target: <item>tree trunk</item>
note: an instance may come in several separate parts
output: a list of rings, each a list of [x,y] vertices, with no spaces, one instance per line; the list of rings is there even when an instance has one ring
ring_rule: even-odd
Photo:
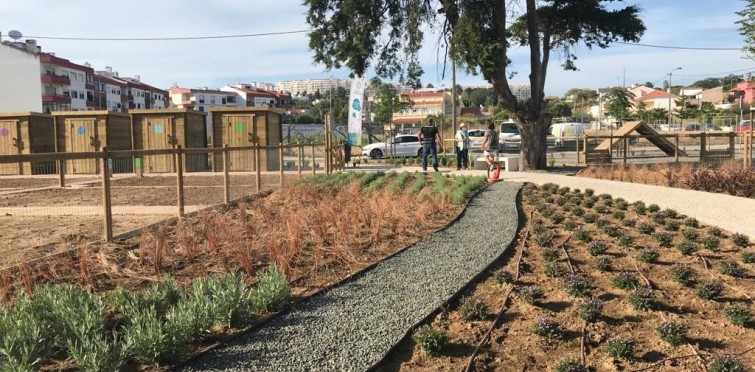
[[[545,169],[547,162],[546,154],[547,146],[546,140],[550,123],[547,117],[541,115],[541,117],[535,121],[526,121],[520,124],[521,132],[521,142],[519,163],[522,170],[532,170]]]

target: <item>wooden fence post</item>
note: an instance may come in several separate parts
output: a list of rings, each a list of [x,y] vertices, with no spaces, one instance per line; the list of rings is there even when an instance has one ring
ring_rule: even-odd
[[[680,137],[678,133],[676,133],[675,136],[675,163],[679,164],[679,147]]]
[[[623,151],[623,165],[625,165],[627,164],[628,136],[624,135],[622,139],[623,139],[622,143]]]
[[[316,169],[315,154],[316,150],[314,142],[312,144],[312,152],[311,150],[312,158],[312,174],[313,176],[316,175]]]
[[[176,181],[177,189],[177,194],[178,218],[183,218],[184,214],[184,196],[183,163],[183,151],[181,145],[178,145],[175,150],[176,151],[175,155],[176,163],[177,177]]]
[[[104,216],[104,240],[110,243],[113,239],[112,203],[111,196],[111,189],[109,173],[109,163],[107,146],[101,148],[103,154],[102,163],[102,170],[103,168],[102,177],[103,198]]]
[[[59,160],[58,163],[59,183],[59,188],[64,188],[65,186],[65,167],[66,165],[64,160]]]
[[[223,163],[224,191],[224,203],[229,205],[230,201],[230,177],[229,172],[230,160],[229,147],[228,143],[223,145],[222,159]]]
[[[613,159],[613,137],[611,133],[609,136],[609,163],[611,163],[612,165]]]
[[[576,142],[575,147],[576,159],[577,165],[580,165],[580,136],[578,135],[576,135]]]
[[[587,165],[588,146],[588,137],[585,133],[583,144],[583,148],[584,164]]]
[[[256,175],[255,179],[256,187],[256,191],[257,193],[261,192],[261,171],[260,150],[260,146],[259,142],[258,142],[254,144],[255,148],[254,147],[255,159],[255,167]]]
[[[299,181],[300,180],[302,179],[302,168],[303,156],[302,151],[303,153],[303,146],[300,141],[297,141],[297,152],[298,160],[297,158],[298,169],[297,167]]]
[[[284,150],[283,143],[279,143],[279,163],[280,183],[280,188],[282,189],[284,185]]]
[[[703,163],[705,159],[706,145],[706,138],[705,133],[701,133],[700,138],[701,141],[699,159],[700,163]]]

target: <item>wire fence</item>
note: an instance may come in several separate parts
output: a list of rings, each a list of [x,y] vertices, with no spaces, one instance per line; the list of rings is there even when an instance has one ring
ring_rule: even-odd
[[[0,267],[17,259],[28,259],[99,241],[109,242],[128,238],[137,234],[139,229],[174,218],[179,218],[259,193],[281,188],[309,176],[342,167],[336,148],[329,152],[322,143],[284,145],[187,149],[178,148],[151,150],[111,151],[104,147],[102,151],[83,153],[49,153],[0,156],[0,217],[3,222],[0,234],[7,248],[0,251],[5,256],[0,262]]]

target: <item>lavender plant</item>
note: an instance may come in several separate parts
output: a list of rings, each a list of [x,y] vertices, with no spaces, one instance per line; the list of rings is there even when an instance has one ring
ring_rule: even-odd
[[[680,323],[674,322],[669,320],[665,320],[657,327],[657,331],[661,339],[666,342],[672,346],[678,346],[685,342],[686,339],[687,327]]]

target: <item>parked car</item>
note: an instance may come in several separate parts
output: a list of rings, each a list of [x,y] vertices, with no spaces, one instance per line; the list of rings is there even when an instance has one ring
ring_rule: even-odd
[[[554,137],[554,145],[557,147],[562,147],[565,141],[574,141],[577,137],[582,138],[584,135],[584,127],[583,123],[573,122],[567,123],[556,123],[551,126],[550,131],[550,135]]]
[[[390,146],[395,145],[392,150],[390,147],[386,150],[386,142],[379,142],[367,145],[362,148],[362,156],[366,156],[370,158],[382,158],[391,154],[391,151],[395,151],[395,156],[400,157],[410,157],[421,156],[422,147],[418,137],[416,134],[402,134],[395,137],[387,143]],[[436,149],[440,149],[436,142]]]
[[[750,132],[751,131],[750,126],[750,124],[741,124],[736,127],[735,131],[738,133]]]
[[[703,130],[706,131],[722,131],[722,128],[717,125],[711,124],[706,124],[703,126]]]
[[[484,140],[484,137],[486,130],[480,129],[476,129],[472,130],[468,130],[468,134],[470,143],[470,148],[473,149],[481,149],[482,144]]]

